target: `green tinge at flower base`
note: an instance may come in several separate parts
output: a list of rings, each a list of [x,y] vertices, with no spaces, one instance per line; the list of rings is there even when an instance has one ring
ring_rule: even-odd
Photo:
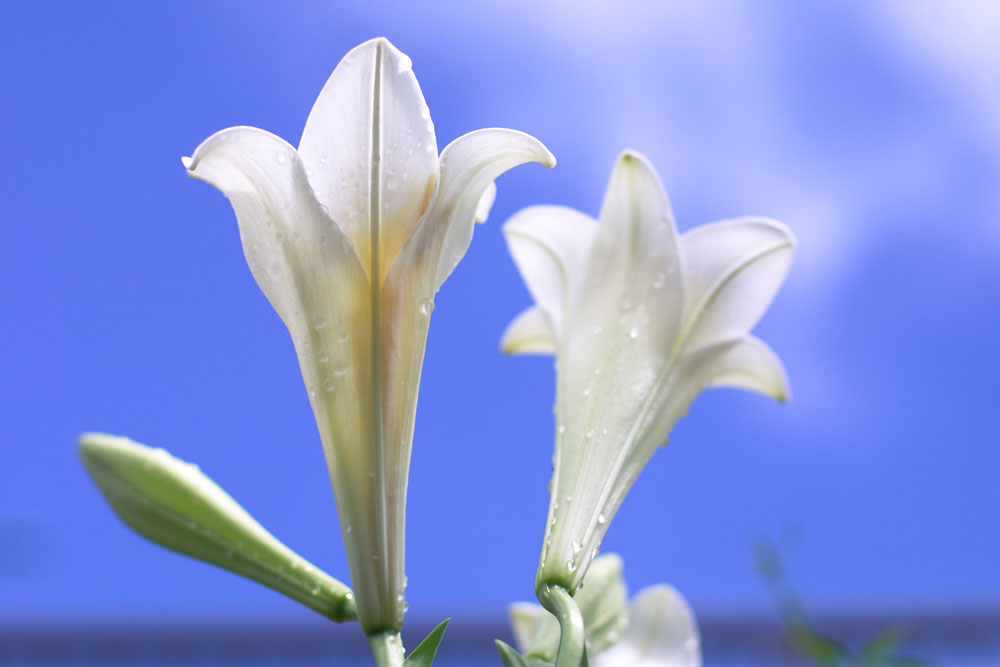
[[[587,648],[590,653],[597,653],[613,645],[621,636],[628,624],[628,605],[627,590],[623,575],[623,561],[617,554],[607,554],[598,557],[591,565],[585,580],[586,586],[581,588],[574,597],[584,621]],[[560,638],[560,629],[556,618],[536,603],[518,602],[510,605],[508,610],[517,645],[522,647],[525,658],[539,658],[551,662],[555,660]]]
[[[268,532],[230,496],[195,465],[182,461],[162,449],[148,447],[123,437],[89,432],[79,438],[79,450],[86,467],[109,503],[122,520],[143,536],[167,548],[219,566],[272,588],[337,622],[356,620],[356,609],[350,588],[300,557]]]

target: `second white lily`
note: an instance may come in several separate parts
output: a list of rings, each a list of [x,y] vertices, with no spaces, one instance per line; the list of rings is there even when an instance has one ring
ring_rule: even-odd
[[[638,153],[624,152],[614,168],[598,221],[569,208],[539,205],[519,212],[503,227],[510,250],[536,304],[517,317],[504,334],[502,348],[509,353],[554,353],[557,367],[556,438],[550,505],[536,586],[561,586],[573,594],[580,584],[612,518],[642,468],[702,388],[725,385],[754,390],[784,400],[788,393],[786,376],[778,357],[762,342],[748,333],[768,306],[787,273],[795,241],[786,226],[768,219],[745,218],[704,225],[679,236],[663,187],[652,166]]]
[[[229,198],[237,216],[245,255],[256,281],[291,333],[326,455],[347,552],[360,623],[369,634],[399,630],[404,610],[404,543],[405,501],[418,386],[434,295],[469,247],[474,220],[484,221],[493,197],[493,180],[509,168],[533,160],[552,166],[555,160],[538,140],[514,130],[486,129],[461,136],[445,148],[439,158],[433,124],[408,58],[384,39],[374,39],[353,49],[336,68],[310,112],[298,149],[273,134],[250,127],[233,127],[210,136],[185,163],[191,175],[215,185]]]

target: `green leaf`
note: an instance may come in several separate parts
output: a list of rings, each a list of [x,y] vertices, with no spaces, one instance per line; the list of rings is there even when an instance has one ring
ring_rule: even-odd
[[[410,654],[404,661],[404,667],[430,667],[432,664],[442,638],[450,619],[448,618],[443,621],[434,628],[428,635]]]
[[[791,641],[803,655],[823,667],[837,667],[850,661],[851,655],[843,646],[833,639],[820,635],[804,627],[793,627],[788,630]]]
[[[165,547],[217,565],[270,587],[338,622],[356,619],[356,609],[350,589],[297,555],[267,531],[230,496],[195,466],[174,457],[164,450],[151,448],[122,437],[92,433],[79,438],[79,452],[87,469],[118,516],[140,534]]]
[[[904,632],[899,627],[893,627],[886,630],[869,642],[864,648],[860,656],[860,663],[865,667],[877,667],[887,663],[889,659],[900,647],[904,638]]]
[[[495,642],[503,667],[527,667],[525,662],[515,649],[500,640],[495,640]]]

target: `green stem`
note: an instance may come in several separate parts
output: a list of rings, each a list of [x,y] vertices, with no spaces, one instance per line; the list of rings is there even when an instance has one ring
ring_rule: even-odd
[[[399,633],[394,630],[386,630],[367,634],[371,650],[375,659],[376,667],[402,667],[404,660],[404,651]]]
[[[537,596],[543,607],[556,617],[560,625],[561,635],[555,667],[588,667],[585,631],[582,615],[574,599],[566,589],[557,585],[544,584],[536,590]]]

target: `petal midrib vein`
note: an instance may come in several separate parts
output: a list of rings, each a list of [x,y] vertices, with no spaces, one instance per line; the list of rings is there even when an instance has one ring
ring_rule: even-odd
[[[382,600],[389,599],[389,578],[386,488],[386,475],[382,412],[381,312],[380,224],[381,76],[383,44],[376,44],[373,93],[369,217],[369,237],[370,267],[369,272],[371,327],[371,371],[372,375],[371,392],[372,431],[375,465],[375,513],[377,549],[377,568],[381,571],[379,579],[385,590],[379,591]]]

